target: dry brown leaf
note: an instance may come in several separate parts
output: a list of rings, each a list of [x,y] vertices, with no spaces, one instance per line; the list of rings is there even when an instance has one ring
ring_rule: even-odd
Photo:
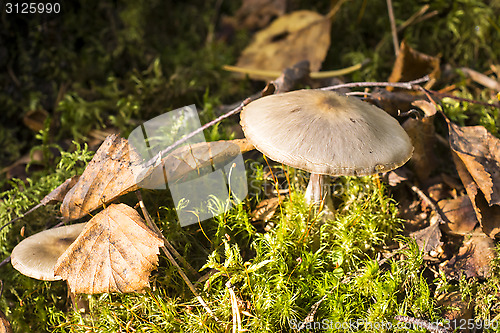
[[[465,274],[467,278],[475,277],[486,278],[490,276],[491,272],[490,262],[495,258],[495,246],[492,239],[484,236],[473,236],[466,242],[462,246],[457,254],[444,266],[444,270],[447,276],[458,279],[462,274]]]
[[[401,183],[408,181],[409,178],[408,171],[409,170],[404,167],[403,167],[390,171],[387,175],[387,180],[388,184],[392,187],[399,185]]]
[[[42,109],[38,109],[36,110],[32,110],[27,112],[23,117],[23,123],[34,132],[38,132],[43,129],[44,129],[45,123],[46,120],[49,115],[47,111]]]
[[[442,179],[441,175],[434,177],[430,180],[435,180],[434,184],[430,185],[427,189],[428,197],[436,202],[437,202],[441,200],[448,199],[453,196],[453,190],[450,190],[450,189]]]
[[[54,269],[55,274],[67,281],[71,292],[91,294],[109,292],[140,292],[149,286],[149,274],[156,266],[158,261],[159,247],[164,245],[163,240],[147,227],[137,211],[124,204],[112,204],[95,216],[89,221],[80,235],[60,257]]]
[[[441,317],[450,321],[450,326],[451,324],[454,329],[453,324],[464,322],[469,322],[469,320],[473,318],[474,308],[474,303],[467,300],[469,299],[463,300],[462,297],[462,293],[459,291],[453,291],[451,292],[446,292],[438,296],[437,303],[439,306],[444,308],[444,312]]]
[[[65,199],[64,198],[71,188],[77,183],[80,176],[78,175],[69,178],[55,189],[43,198],[40,202],[41,205],[45,205],[57,202],[61,202]]]
[[[500,233],[500,226],[498,221],[500,221],[500,206],[497,205],[489,206],[483,194],[468,171],[465,165],[455,152],[452,152],[453,159],[458,173],[462,181],[473,206],[477,218],[481,225],[483,232],[493,238],[496,234]]]
[[[252,219],[252,221],[261,221],[266,222],[270,220],[274,215],[279,204],[279,200],[277,196],[272,198],[264,199],[256,206],[255,210],[251,213]]]
[[[475,212],[469,197],[464,195],[454,199],[442,200],[438,202],[438,206],[446,217],[445,222],[443,225],[443,231],[451,234],[460,235],[468,234],[474,229],[478,222]]]
[[[492,238],[500,232],[500,140],[492,135],[482,126],[460,127],[449,122],[449,137],[452,153],[456,168],[473,206],[477,217],[481,224],[483,231]]]
[[[236,13],[235,17],[236,23],[240,28],[243,27],[251,30],[260,29],[268,25],[271,20],[284,14],[286,9],[286,0],[243,0],[242,4]]]
[[[267,28],[256,33],[253,42],[242,52],[236,66],[252,69],[281,71],[303,60],[310,60],[310,71],[318,71],[322,63],[325,58],[330,45],[330,33],[331,21],[329,18],[314,12],[305,10],[300,10],[282,16],[277,19]],[[254,75],[249,76],[255,79],[261,79],[261,77]]]
[[[398,117],[398,112],[403,113],[408,111],[412,108],[412,104],[416,99],[420,99],[422,97],[409,94],[408,92],[396,91],[388,91],[385,89],[377,88],[366,98],[366,102],[367,101],[375,105],[384,110],[394,117]]]
[[[449,127],[450,137],[450,144],[452,149],[460,158],[473,178],[476,183],[483,193],[489,205],[500,204],[500,140],[488,132],[484,127],[480,126],[460,127],[451,123]]]
[[[5,315],[1,310],[0,313],[0,333],[12,333],[13,331],[11,326]]]
[[[109,135],[97,151],[78,181],[66,195],[61,206],[61,212],[64,217],[71,220],[81,218],[103,204],[107,203],[124,194],[138,189],[136,178],[142,168],[139,163],[140,159],[136,156],[134,151],[129,149],[128,140],[121,138],[116,135]]]
[[[412,102],[411,105],[419,108],[424,112],[425,116],[426,117],[430,117],[434,116],[437,112],[436,106],[432,103],[425,100],[416,100]]]
[[[403,40],[400,47],[400,51],[394,64],[393,69],[388,81],[391,82],[405,82],[417,79],[429,74],[431,80],[424,86],[429,89],[433,83],[440,75],[439,57],[430,56],[417,51],[408,46]],[[394,88],[388,87],[389,92]]]
[[[429,226],[425,228],[412,233],[410,236],[414,238],[419,247],[421,251],[425,252],[429,252],[434,250],[443,244],[441,240],[442,233],[439,227],[439,223],[436,222],[432,223]]]
[[[409,118],[402,125],[405,130],[411,139],[414,149],[413,154],[410,160],[410,164],[413,168],[413,170],[421,182],[425,182],[435,168],[436,166],[436,158],[434,152],[435,137],[434,116],[428,116],[418,119]]]
[[[262,94],[263,97],[275,93],[281,93],[291,91],[298,82],[302,81],[309,76],[310,71],[309,67],[310,65],[308,60],[303,60],[284,70],[282,74],[275,80],[269,83],[264,90]],[[272,85],[274,89],[268,89]]]

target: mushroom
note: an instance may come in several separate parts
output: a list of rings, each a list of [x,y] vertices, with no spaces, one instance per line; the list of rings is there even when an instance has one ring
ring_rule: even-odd
[[[61,277],[54,274],[54,267],[58,259],[74,241],[82,231],[86,223],[80,223],[78,224],[70,225],[46,230],[29,237],[20,242],[13,250],[11,256],[11,262],[14,268],[24,275],[37,279],[47,281],[52,281],[61,280]]]
[[[311,176],[306,193],[306,201],[311,202],[319,202],[322,198],[322,187],[323,175],[340,176],[356,176],[371,175],[392,170],[401,166],[410,159],[413,149],[410,139],[398,121],[381,109],[353,97],[342,96],[330,91],[314,90],[299,90],[291,92],[267,96],[254,101],[247,105],[241,113],[241,124],[245,135],[256,148],[271,159],[289,166],[310,172]]]

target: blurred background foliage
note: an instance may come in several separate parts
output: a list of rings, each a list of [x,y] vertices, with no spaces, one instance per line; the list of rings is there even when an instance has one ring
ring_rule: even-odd
[[[91,129],[114,126],[125,132],[136,125],[136,121],[149,119],[168,110],[194,103],[201,109],[205,103],[233,103],[249,95],[262,85],[235,78],[220,68],[225,64],[234,64],[240,52],[250,40],[252,32],[221,24],[221,17],[234,15],[240,5],[239,1],[91,1],[81,2],[63,1],[61,13],[41,15],[1,14],[0,49],[0,100],[2,107],[0,130],[0,165],[9,165],[35,144],[35,134],[24,126],[22,119],[29,110],[42,109],[48,111],[53,122],[52,136],[54,141],[70,138],[82,141]],[[411,24],[399,33],[400,40],[405,38],[414,49],[432,55],[441,55],[443,63],[454,67],[468,66],[482,72],[498,61],[500,49],[500,1],[459,0],[455,1],[394,1],[396,23],[400,25],[427,4],[434,15],[425,20]],[[332,24],[332,44],[323,66],[324,70],[346,67],[370,58],[370,63],[346,81],[386,80],[392,67],[394,57],[386,5],[383,1],[352,0],[342,5]],[[310,9],[326,14],[336,1],[318,1],[312,4],[306,1],[290,0],[287,7],[288,12],[299,9]],[[209,101],[204,96],[208,91]]]

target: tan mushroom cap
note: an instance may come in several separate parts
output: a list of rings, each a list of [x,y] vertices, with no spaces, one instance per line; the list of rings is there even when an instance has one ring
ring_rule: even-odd
[[[340,96],[336,92],[316,90],[300,90],[291,92],[263,97],[247,105],[241,113],[241,123],[245,135],[256,148],[271,159],[284,164],[313,173],[337,176],[355,176],[370,175],[395,169],[408,161],[412,155],[413,149],[410,139],[398,121],[381,109],[353,97]]]
[[[28,237],[19,243],[13,250],[11,256],[11,262],[14,268],[24,275],[41,280],[50,281],[61,280],[61,277],[54,275],[54,267],[58,259],[74,241],[82,231],[86,223],[80,223],[46,230]]]

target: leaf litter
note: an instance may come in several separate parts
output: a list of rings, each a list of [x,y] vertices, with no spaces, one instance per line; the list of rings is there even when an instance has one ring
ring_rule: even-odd
[[[135,156],[135,152],[129,149],[128,140],[114,134],[107,137],[105,141],[101,145],[77,182],[69,191],[66,195],[61,206],[61,213],[64,218],[71,220],[83,217],[102,205],[110,202],[116,198],[127,193],[138,189],[136,176],[141,173],[142,165],[136,161],[140,161],[139,157]]]
[[[274,21],[266,28],[255,34],[253,42],[242,52],[236,66],[252,69],[275,71],[282,71],[292,65],[304,60],[308,60],[310,64],[310,70],[315,72],[319,70],[330,46],[330,34],[331,20],[328,16],[324,16],[315,12],[304,10],[300,10],[282,16]],[[262,79],[262,76],[250,74],[250,77],[256,79]]]
[[[492,135],[483,126],[475,126],[461,127],[449,122],[449,138],[455,164],[459,175],[464,185],[483,230],[489,237],[495,237],[500,231],[500,144],[500,140]]]
[[[118,292],[140,292],[149,286],[149,273],[156,268],[158,261],[159,248],[164,245],[163,240],[146,225],[136,210],[124,204],[112,204],[91,219],[78,237],[60,257],[54,269],[55,274],[67,281],[71,292],[88,294]]]

